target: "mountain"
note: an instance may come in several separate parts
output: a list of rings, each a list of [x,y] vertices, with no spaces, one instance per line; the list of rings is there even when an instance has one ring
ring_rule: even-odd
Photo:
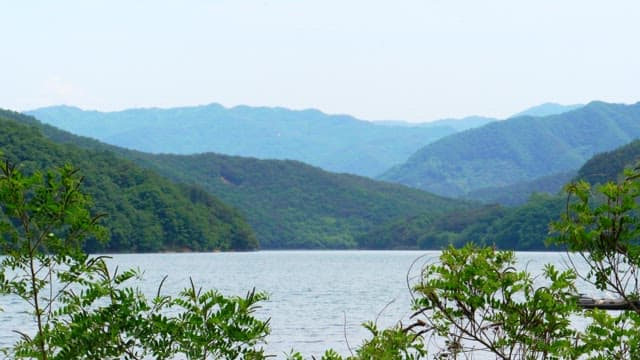
[[[402,121],[377,121],[374,123],[387,126],[423,127],[439,127],[452,128],[457,132],[479,127],[494,121],[498,121],[498,119],[494,118],[478,116],[470,116],[459,119],[455,119],[451,118],[419,123],[413,123]]]
[[[471,207],[470,203],[444,198],[406,187],[352,175],[331,173],[296,161],[264,160],[226,156],[209,153],[194,155],[154,155],[138,154],[130,157],[173,179],[197,184],[240,210],[255,230],[263,248],[352,248],[361,246],[355,239],[379,224],[417,214],[432,218],[450,211]]]
[[[576,171],[567,171],[541,177],[532,180],[499,187],[493,187],[483,188],[471,191],[464,196],[465,199],[474,200],[489,204],[497,203],[502,205],[511,206],[521,205],[528,201],[532,193],[545,193],[553,195],[559,193],[565,184],[573,180],[577,173]]]
[[[429,219],[451,212],[478,206],[472,202],[448,199],[396,184],[385,183],[354,175],[332,173],[296,161],[284,160],[263,160],[210,153],[189,155],[149,154],[108,145],[92,139],[77,136],[50,126],[40,124],[43,133],[54,142],[72,144],[94,151],[115,153],[134,162],[179,182],[194,184],[238,209],[246,218],[256,233],[261,247],[267,249],[294,248],[353,248],[363,246],[355,240],[379,225],[419,214]]]
[[[592,184],[601,184],[610,181],[617,181],[625,168],[633,167],[639,165],[640,157],[640,140],[633,140],[635,141],[611,151],[598,154],[585,163],[578,171],[577,178],[582,179]]]
[[[583,104],[565,105],[554,103],[545,103],[527,109],[511,116],[511,118],[524,116],[541,117],[552,115],[556,115],[564,113],[578,109],[584,106]]]
[[[186,107],[166,109],[136,109],[114,112],[85,111],[74,107],[60,106],[43,108],[27,112],[43,122],[78,135],[91,137],[116,146],[152,153],[194,154],[208,152],[268,159],[284,159],[297,160],[335,172],[341,172],[373,177],[404,161],[413,153],[425,145],[457,130],[449,126],[389,126],[361,120],[345,115],[328,115],[316,110],[297,111],[280,108],[238,106],[227,109],[216,103],[204,106]]]
[[[418,215],[381,225],[358,239],[366,246],[373,248],[385,248],[402,246],[429,249],[440,249],[449,245],[461,246],[470,241],[480,244],[493,245],[505,249],[532,250],[551,250],[545,247],[544,242],[549,235],[549,222],[558,220],[565,209],[567,198],[561,194],[546,194],[538,193],[531,196],[522,204],[511,207],[496,205],[489,205],[452,212],[434,219]],[[625,168],[637,166],[640,159],[640,139],[608,152],[596,154],[575,172],[558,174],[547,180],[555,184],[560,179],[566,179],[565,184],[578,179],[584,180],[592,184],[601,184],[607,181],[617,181]],[[521,189],[524,194],[524,184]]]
[[[179,251],[186,250],[202,251],[223,250],[250,250],[258,247],[255,235],[249,226],[236,211],[201,189],[190,185],[178,185],[111,152],[103,149],[86,149],[70,144],[56,143],[44,136],[37,122],[31,117],[0,109],[0,150],[5,158],[20,165],[25,173],[70,163],[78,169],[85,178],[83,188],[93,198],[95,212],[108,214],[103,223],[110,231],[110,242],[104,245],[91,240],[87,245],[88,251],[115,252]]]
[[[437,120],[429,123],[425,123],[421,126],[427,127],[434,126],[441,126],[450,127],[454,129],[458,132],[482,126],[495,121],[498,121],[498,119],[494,118],[478,116],[471,116],[460,119],[445,119]]]
[[[379,178],[396,182],[446,196],[462,196],[475,190],[491,187],[501,187],[529,181],[545,176],[577,169],[594,154],[610,150],[627,143],[640,136],[640,103],[628,105],[593,102],[583,107],[563,114],[541,117],[524,116],[487,124],[479,128],[468,130],[445,137],[420,149],[403,164],[395,167]]]
[[[489,205],[482,207],[476,207],[449,213],[440,217],[429,219],[419,215],[399,220],[395,222],[381,225],[358,239],[365,245],[374,249],[394,247],[417,247],[421,249],[442,249],[450,245],[458,247],[470,242],[481,245],[494,246],[501,249],[520,250],[553,250],[546,247],[545,240],[549,235],[548,223],[558,219],[564,207],[564,197],[543,194],[533,194],[525,204],[515,207],[503,207],[499,205]]]

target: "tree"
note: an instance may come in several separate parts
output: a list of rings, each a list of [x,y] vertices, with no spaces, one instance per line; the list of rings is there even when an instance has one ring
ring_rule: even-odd
[[[438,337],[432,348],[440,348],[438,356],[454,358],[476,352],[488,352],[501,359],[546,359],[552,357],[570,357],[572,341],[577,332],[570,327],[570,317],[577,309],[573,281],[575,274],[570,270],[560,272],[550,265],[545,266],[544,275],[550,285],[535,288],[533,276],[525,271],[516,271],[514,253],[509,251],[497,251],[491,247],[480,248],[469,244],[459,250],[452,247],[442,252],[439,262],[426,266],[423,270],[422,279],[414,288],[418,296],[415,301],[416,311],[413,316],[418,321],[414,324],[427,331],[431,331]]]
[[[5,354],[15,358],[56,359],[141,359],[145,358],[168,359],[181,355],[188,359],[234,359],[239,357],[255,359],[266,358],[260,346],[269,331],[268,322],[259,320],[251,316],[258,302],[266,298],[264,294],[252,291],[245,297],[226,297],[216,292],[197,289],[193,283],[176,297],[162,295],[160,285],[156,296],[150,300],[135,287],[126,286],[127,282],[139,275],[135,270],[110,272],[104,257],[92,257],[82,251],[82,244],[89,238],[104,239],[105,231],[99,222],[103,215],[91,215],[90,200],[81,190],[83,178],[70,164],[55,170],[24,175],[17,166],[5,160],[0,166],[0,245],[4,256],[0,262],[0,293],[18,296],[30,306],[34,321],[34,331],[20,334],[22,338],[10,349],[4,349]]]
[[[551,241],[565,246],[587,265],[587,273],[579,273],[581,278],[599,290],[609,293],[624,300],[632,310],[615,314],[600,311],[590,311],[585,314],[593,321],[587,329],[583,346],[585,352],[593,358],[619,359],[640,357],[640,302],[640,220],[639,206],[640,188],[640,167],[624,170],[622,181],[605,183],[594,188],[588,183],[584,181],[568,184],[565,188],[567,195],[567,207],[560,220],[553,223],[552,228],[557,235]]]

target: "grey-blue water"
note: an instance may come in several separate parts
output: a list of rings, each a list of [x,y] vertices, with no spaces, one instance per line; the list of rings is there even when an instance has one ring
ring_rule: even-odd
[[[197,286],[216,289],[226,295],[243,295],[254,287],[269,294],[269,300],[263,303],[257,317],[270,319],[272,331],[265,346],[268,352],[281,358],[292,349],[302,352],[304,356],[317,355],[330,347],[343,354],[349,354],[349,347],[356,348],[368,334],[360,325],[367,320],[376,320],[380,326],[389,326],[401,321],[407,321],[410,310],[411,295],[407,283],[407,278],[414,281],[422,265],[437,258],[439,252],[409,251],[262,251],[247,253],[209,253],[113,255],[112,263],[123,269],[135,267],[144,271],[144,280],[137,285],[152,296],[163,276],[169,275],[163,289],[165,294],[175,294],[188,284],[190,276]],[[28,330],[30,317],[20,312],[26,310],[18,300],[0,296],[0,305],[5,311],[0,314],[0,346],[6,346],[16,339],[13,329]],[[519,265],[535,274],[540,273],[545,263],[552,263],[563,268],[565,253],[518,253]],[[413,271],[409,270],[415,261]]]

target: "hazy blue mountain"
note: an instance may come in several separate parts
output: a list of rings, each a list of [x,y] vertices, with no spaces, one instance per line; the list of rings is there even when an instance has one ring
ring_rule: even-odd
[[[585,106],[566,113],[541,117],[524,116],[487,124],[481,127],[450,135],[424,147],[410,157],[407,162],[388,171],[381,178],[447,196],[462,196],[474,190],[491,187],[501,187],[529,181],[545,176],[577,169],[594,154],[610,150],[627,143],[640,136],[640,103],[632,105],[610,104],[599,102],[593,102]]]
[[[50,139],[58,143],[71,144],[96,152],[117,154],[178,182],[186,183],[201,189],[231,205],[244,215],[254,230],[262,248],[353,248],[362,245],[355,240],[381,224],[418,214],[429,220],[449,212],[478,206],[474,203],[445,198],[396,184],[387,183],[353,175],[331,173],[297,161],[283,160],[264,160],[208,153],[188,155],[149,154],[105,144],[90,138],[77,136],[48,125],[39,124],[41,131]]]
[[[388,126],[422,127],[446,127],[454,129],[456,132],[478,127],[494,121],[498,121],[498,119],[494,118],[478,116],[470,116],[458,119],[451,118],[438,120],[427,122],[414,123],[403,121],[377,121],[374,123]]]
[[[316,110],[297,111],[280,108],[238,106],[233,108],[226,108],[217,104],[202,106],[162,109],[136,109],[114,112],[83,111],[77,108],[62,106],[48,107],[26,112],[44,122],[75,134],[94,138],[113,145],[151,153],[190,154],[208,152],[254,157],[262,159],[289,159],[301,161],[327,170],[375,177],[393,166],[402,163],[413,153],[424,145],[456,131],[451,126],[386,126],[358,119],[345,115],[328,115]]]
[[[429,123],[425,123],[422,125],[426,127],[431,126],[442,126],[451,127],[458,131],[462,131],[482,126],[491,122],[498,121],[498,119],[494,118],[478,116],[471,116],[458,119],[445,119],[437,120]]]
[[[584,104],[565,105],[554,103],[545,103],[527,109],[523,111],[517,113],[511,116],[511,118],[523,116],[544,117],[542,116],[556,115],[575,110],[579,108],[584,106]]]

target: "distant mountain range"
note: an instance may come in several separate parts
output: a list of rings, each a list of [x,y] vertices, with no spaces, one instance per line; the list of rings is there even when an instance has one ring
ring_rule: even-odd
[[[480,189],[497,188],[528,182],[546,176],[574,171],[596,153],[610,150],[634,140],[640,136],[640,103],[632,105],[611,104],[600,102],[593,102],[577,109],[559,114],[541,117],[520,116],[503,121],[489,123],[481,127],[453,134],[427,145],[411,156],[407,162],[393,168],[380,178],[396,182],[446,196],[460,197]]]
[[[557,217],[563,205],[561,197],[538,195],[528,197],[531,190],[555,193],[593,153],[612,149],[640,135],[640,105],[620,105],[596,102],[568,111],[562,107],[554,107],[561,113],[542,117],[520,116],[503,121],[480,118],[459,119],[461,127],[470,126],[468,130],[453,133],[424,147],[404,165],[409,175],[416,169],[431,169],[419,177],[423,182],[443,187],[454,185],[454,194],[491,202],[519,205],[511,208],[496,206],[481,207],[476,203],[445,198],[409,188],[350,175],[332,173],[295,161],[269,160],[207,153],[190,155],[150,154],[105,144],[89,138],[76,136],[23,116],[19,120],[34,126],[48,138],[69,148],[69,154],[83,151],[115,158],[125,158],[144,168],[150,174],[161,174],[188,189],[199,198],[205,195],[218,198],[237,209],[252,226],[263,248],[440,248],[451,243],[460,245],[467,241],[496,245],[502,248],[542,249],[548,222]],[[611,173],[634,157],[637,145],[632,144],[603,160],[591,160],[577,173],[583,177],[585,169],[595,169],[590,173]],[[376,124],[378,128],[405,128],[413,130],[423,127],[444,128],[449,120],[437,123],[410,125],[399,123]],[[83,114],[88,112],[63,107],[51,112],[58,122],[64,122],[65,111]],[[325,117],[336,120],[334,125],[351,122],[322,114],[316,121],[332,122]],[[111,130],[103,123],[105,134],[122,129]],[[83,162],[81,166],[95,168],[95,164]],[[71,124],[83,124],[85,120],[75,119]],[[107,165],[117,175],[119,167]],[[193,119],[184,127],[199,123]],[[425,162],[412,163],[421,156]],[[159,111],[178,112],[179,108]],[[103,179],[102,175],[92,172],[93,176]],[[157,222],[168,223],[162,216]],[[250,114],[258,110],[245,108]],[[195,108],[184,108],[190,114]]]
[[[578,109],[584,106],[584,104],[565,105],[554,103],[545,103],[527,109],[511,116],[510,118],[525,116],[542,117],[544,116],[557,115]]]
[[[358,239],[381,224],[420,214],[429,220],[451,212],[478,206],[470,202],[445,198],[396,184],[392,184],[352,175],[331,173],[296,161],[268,160],[221,155],[210,153],[188,155],[149,154],[108,145],[89,138],[77,136],[50,126],[37,123],[34,118],[23,116],[23,122],[36,125],[39,131],[52,141],[77,149],[80,153],[90,151],[130,160],[154,174],[160,174],[187,187],[193,187],[223,201],[239,211],[247,220],[254,230],[262,248],[269,249],[313,249],[357,248],[362,246]],[[103,176],[94,173],[87,178]],[[103,166],[99,163],[91,166]]]
[[[393,166],[402,163],[413,153],[424,145],[457,131],[453,121],[425,126],[410,124],[382,124],[360,120],[346,115],[328,115],[316,110],[297,111],[280,108],[238,106],[229,109],[215,103],[210,105],[167,109],[136,109],[114,112],[85,111],[74,107],[58,106],[43,108],[27,112],[43,122],[78,135],[91,137],[116,146],[152,153],[194,154],[208,152],[268,159],[287,159],[301,161],[330,171],[348,173],[372,177],[379,175]],[[460,125],[466,127],[472,126],[470,122],[464,122]]]
[[[375,177],[404,162],[414,153],[427,144],[451,134],[478,127],[497,120],[493,118],[474,116],[458,119],[446,119],[422,123],[411,123],[400,121],[368,122],[346,115],[329,115],[313,109],[299,111],[279,108],[239,106],[230,109],[214,103],[209,105],[166,109],[150,108],[109,112],[87,111],[75,107],[57,106],[42,108],[26,112],[43,122],[78,135],[91,137],[110,144],[130,149],[153,153],[189,154],[209,152],[265,159],[287,159],[301,161],[333,172],[348,173],[371,177]],[[576,107],[553,104],[544,104],[519,113],[533,115],[565,112]]]
[[[426,128],[437,127],[446,127],[454,129],[457,132],[462,131],[481,126],[494,121],[499,121],[495,118],[476,116],[469,116],[459,119],[444,119],[432,121],[430,122],[416,123],[401,121],[377,121],[373,123],[388,126],[422,127]]]

